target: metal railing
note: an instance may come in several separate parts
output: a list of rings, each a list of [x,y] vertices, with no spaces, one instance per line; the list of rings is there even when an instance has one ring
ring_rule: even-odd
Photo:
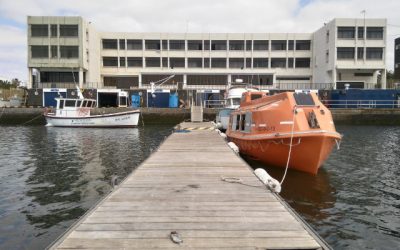
[[[209,108],[216,109],[223,108],[225,105],[225,100],[203,100],[203,107],[205,108]]]
[[[321,100],[322,103],[326,106],[331,109],[339,108],[343,108],[345,109],[350,108],[354,109],[355,108],[387,108],[391,109],[396,108],[400,108],[400,100]]]

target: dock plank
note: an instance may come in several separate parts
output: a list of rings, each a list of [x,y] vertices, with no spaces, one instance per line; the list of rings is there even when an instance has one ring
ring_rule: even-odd
[[[182,248],[187,249],[252,249],[256,248],[269,249],[273,248],[284,249],[320,249],[325,247],[298,217],[292,213],[277,195],[270,192],[254,175],[251,168],[227,146],[225,141],[212,129],[206,130],[193,130],[187,133],[175,133],[168,137],[165,142],[109,195],[82,218],[51,246],[51,249],[153,249],[157,248],[170,249]],[[169,235],[173,231],[178,231],[184,242],[179,245],[172,242]],[[183,123],[180,128],[195,127],[211,127],[211,123]],[[223,180],[228,177],[233,179]]]

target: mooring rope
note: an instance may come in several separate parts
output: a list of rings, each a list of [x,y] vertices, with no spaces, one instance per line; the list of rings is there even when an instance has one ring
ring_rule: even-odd
[[[21,124],[20,126],[22,126],[28,124],[30,122],[31,122],[40,117],[44,115],[42,114],[39,115],[28,121]]]
[[[280,180],[280,185],[282,185],[286,177],[287,172],[289,165],[293,143],[294,131],[294,127],[295,117],[297,110],[296,105],[293,110],[292,125],[291,131],[291,135],[289,147],[288,157],[286,165],[284,174],[281,181]]]

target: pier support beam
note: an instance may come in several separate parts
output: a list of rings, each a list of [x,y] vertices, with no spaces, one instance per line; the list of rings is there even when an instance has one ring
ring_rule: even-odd
[[[83,69],[81,68],[79,68],[79,88],[83,88],[83,79],[84,81],[83,76]]]
[[[33,87],[33,68],[29,67],[28,70],[28,78],[27,85],[27,89],[32,89]]]

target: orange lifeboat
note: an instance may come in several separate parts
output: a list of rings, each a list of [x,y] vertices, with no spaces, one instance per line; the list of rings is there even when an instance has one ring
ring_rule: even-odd
[[[285,92],[270,96],[263,92],[245,92],[242,97],[240,108],[231,113],[227,134],[228,138],[238,146],[241,153],[266,164],[281,167],[286,167],[290,150],[290,155],[289,168],[313,174],[317,174],[319,168],[329,156],[334,146],[339,143],[341,139],[341,135],[336,131],[332,117],[331,112],[320,102],[316,93],[304,92]]]

